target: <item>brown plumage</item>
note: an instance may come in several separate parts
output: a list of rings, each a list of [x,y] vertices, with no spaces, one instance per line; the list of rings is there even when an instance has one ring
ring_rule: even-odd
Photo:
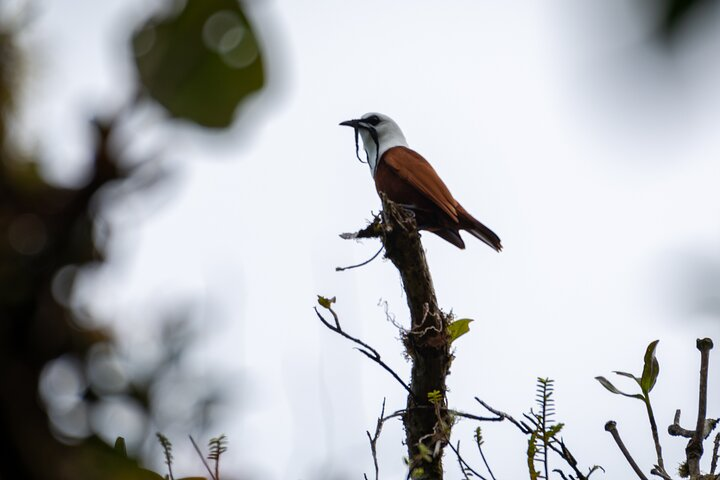
[[[391,200],[409,209],[415,213],[418,228],[432,232],[461,249],[466,247],[460,235],[460,230],[465,230],[497,251],[502,251],[501,241],[497,235],[467,212],[455,199],[433,168],[421,155],[409,148],[402,132],[396,123],[387,116],[377,113],[368,113],[359,119],[342,122],[341,125],[354,127],[356,134],[356,148],[358,134],[362,138],[371,172],[378,192],[382,192]]]
[[[399,146],[388,149],[381,157],[376,169],[374,178],[377,191],[385,193],[389,199],[410,209],[415,213],[419,229],[426,230],[436,234],[461,249],[466,247],[460,235],[458,230],[465,230],[498,251],[502,250],[501,241],[497,235],[467,212],[453,196],[430,164],[418,153],[406,147]]]

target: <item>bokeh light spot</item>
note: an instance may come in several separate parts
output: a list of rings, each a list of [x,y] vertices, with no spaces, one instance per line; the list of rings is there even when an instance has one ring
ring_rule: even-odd
[[[67,443],[73,443],[90,435],[89,423],[87,416],[87,408],[82,398],[86,388],[86,384],[79,361],[71,356],[63,356],[47,364],[41,373],[39,381],[39,392],[42,400],[46,406],[47,411],[53,431],[58,439]]]
[[[101,402],[94,406],[91,412],[90,419],[92,430],[108,444],[112,444],[118,436],[124,437],[128,450],[137,451],[145,437],[145,431],[147,420],[142,408],[135,400],[125,396],[107,397]]]
[[[60,269],[53,278],[51,288],[53,297],[61,306],[70,307],[70,301],[73,290],[73,285],[78,270],[75,265],[69,265]]]
[[[114,349],[106,343],[93,345],[88,355],[88,379],[94,390],[101,394],[108,394],[119,393],[125,390],[128,385],[128,381],[127,376],[118,356]]]
[[[208,18],[203,27],[203,41],[210,50],[217,52],[228,66],[239,69],[244,68],[253,63],[259,57],[259,52],[252,35],[248,35],[247,27],[237,13],[228,10],[224,10],[215,13]]]

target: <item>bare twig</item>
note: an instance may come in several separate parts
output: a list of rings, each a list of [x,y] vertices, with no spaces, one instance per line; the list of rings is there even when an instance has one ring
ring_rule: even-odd
[[[475,400],[479,403],[485,408],[492,413],[503,419],[506,419],[515,425],[522,433],[526,434],[530,434],[533,430],[525,424],[517,421],[510,415],[495,409],[490,406],[482,400],[475,396]]]
[[[470,472],[482,480],[487,480],[485,477],[473,469],[463,458],[460,453],[460,441],[457,442],[457,448],[452,443],[448,442],[448,444],[455,454],[457,458],[462,472],[466,480],[469,480],[466,472],[468,471]]]
[[[378,364],[393,376],[403,387],[410,395],[414,397],[414,394],[410,388],[399,376],[399,375],[382,360],[380,354],[372,347],[363,341],[348,334],[341,327],[338,316],[331,307],[326,308],[332,314],[335,324],[334,326],[322,316],[316,307],[314,307],[315,313],[324,325],[332,331],[340,335],[356,344],[361,346],[363,348],[358,348],[358,351],[366,356],[370,359]]]
[[[720,446],[720,432],[715,437],[712,457],[711,464],[711,468],[710,475],[714,475],[717,467],[718,457],[718,453]]]
[[[480,431],[479,426],[476,432],[476,443],[479,453],[484,464],[489,473],[492,480],[496,480],[496,479],[491,469],[482,449],[482,441],[480,437]],[[501,421],[503,419],[499,417]]]
[[[564,460],[573,470],[579,480],[585,480],[595,469],[595,467],[586,475],[581,472],[577,466],[577,463],[569,450],[562,441],[558,441],[557,439],[553,439],[547,446]],[[526,423],[518,421],[508,414],[495,409],[477,397],[475,397],[475,400],[488,410],[502,419],[506,419],[518,428],[523,434],[528,435],[532,433],[535,430],[526,424]]]
[[[677,408],[674,418],[673,423],[668,428],[668,433],[672,436],[679,436],[687,438],[692,438],[694,431],[686,429],[680,426],[681,410]]]
[[[386,419],[384,416],[386,399],[384,398],[383,400],[381,412],[380,416],[378,418],[374,435],[371,436],[370,432],[366,431],[370,444],[372,456],[374,464],[375,474],[375,480],[379,480],[379,467],[377,457],[377,450],[376,448],[378,439],[382,429],[384,422]]]
[[[625,458],[632,468],[638,477],[642,480],[648,480],[631,455],[625,446],[618,432],[616,422],[612,421],[608,421],[605,426],[605,430],[611,433],[612,436]]]
[[[701,354],[700,383],[699,390],[698,413],[695,431],[686,448],[686,454],[689,472],[691,478],[700,475],[700,460],[703,454],[703,437],[706,421],[707,397],[707,383],[709,359],[709,353],[713,346],[712,340],[708,338],[697,339],[696,345]]]
[[[385,245],[381,245],[380,249],[369,259],[361,263],[345,267],[337,267],[334,269],[338,272],[347,270],[357,268],[364,266],[368,264],[377,258],[383,250]]]
[[[212,470],[206,461],[200,449],[195,441],[191,435],[189,435],[190,440],[196,451],[201,460],[205,466],[212,480],[217,480]]]
[[[503,420],[503,417],[499,416],[493,417],[484,417],[471,414],[451,409],[447,409],[447,412],[454,416],[482,422],[498,422]]]

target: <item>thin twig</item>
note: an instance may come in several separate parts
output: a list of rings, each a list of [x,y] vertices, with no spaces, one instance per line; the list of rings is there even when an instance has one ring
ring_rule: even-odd
[[[372,456],[374,464],[375,474],[375,480],[379,480],[379,467],[378,463],[376,445],[384,423],[385,419],[384,415],[386,399],[384,397],[382,405],[381,413],[377,421],[375,432],[373,436],[371,436],[370,432],[366,431],[370,444]]]
[[[385,245],[381,245],[380,249],[369,259],[359,264],[357,264],[345,267],[337,267],[334,269],[338,272],[339,272],[364,266],[368,264],[377,258],[383,250]]]
[[[455,416],[477,421],[484,422],[498,422],[503,420],[503,417],[499,416],[493,417],[484,417],[471,414],[451,409],[447,409],[447,412]]]
[[[217,479],[213,473],[212,470],[208,464],[205,460],[204,456],[199,448],[197,444],[191,435],[189,435],[191,442],[199,456],[201,460],[205,466],[212,480],[217,480]]]
[[[399,375],[382,360],[380,354],[372,347],[361,340],[350,335],[345,332],[340,325],[339,318],[332,308],[327,308],[334,318],[335,326],[330,323],[321,315],[316,307],[314,307],[315,312],[318,317],[327,328],[362,347],[357,349],[357,350],[382,367],[394,377],[413,398],[417,401],[417,399],[410,388],[399,376]]]
[[[718,451],[720,447],[720,432],[715,437],[712,457],[711,464],[711,468],[710,475],[714,475],[715,473],[718,461]]]
[[[612,421],[608,421],[605,426],[605,430],[609,432],[612,436],[625,458],[632,468],[638,477],[642,480],[648,480],[631,455],[625,446],[621,438],[617,429],[616,422]]]
[[[451,448],[458,453],[456,456],[460,470],[463,475],[464,480],[471,480],[468,476],[468,470],[466,470],[463,464],[463,459],[459,455],[460,440],[459,442],[458,440],[457,451],[451,444]]]
[[[495,409],[490,406],[482,400],[475,396],[475,400],[479,403],[485,408],[492,413],[504,419],[506,419],[512,423],[525,434],[529,434],[533,431],[527,425],[516,420],[510,415]]]
[[[572,468],[579,480],[586,480],[588,477],[581,472],[577,466],[577,463],[567,447],[560,441],[554,440],[548,444],[548,447],[563,459]],[[556,443],[560,444],[559,448]]]
[[[457,442],[457,448],[453,446],[451,442],[448,442],[448,444],[455,453],[462,472],[466,480],[468,477],[465,471],[469,471],[478,477],[483,480],[488,480],[472,468],[462,457],[459,452],[460,446],[460,441]]]
[[[479,453],[484,464],[489,473],[492,480],[496,480],[496,478],[493,473],[486,458],[482,449],[482,442],[478,439],[476,442]]]
[[[577,464],[567,448],[564,444],[556,440],[548,444],[548,447],[566,461],[580,480],[588,478],[578,469]],[[531,434],[534,430],[524,423],[518,421],[508,414],[495,409],[477,397],[475,397],[475,400],[492,413],[509,421],[519,429],[523,434],[527,435]],[[560,444],[559,448],[556,443]]]

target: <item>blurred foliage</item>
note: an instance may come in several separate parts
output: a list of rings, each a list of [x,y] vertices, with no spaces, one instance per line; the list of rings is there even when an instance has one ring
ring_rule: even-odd
[[[657,34],[662,42],[668,44],[672,44],[676,42],[678,38],[693,16],[697,15],[706,7],[716,2],[708,0],[653,0],[650,2],[646,2],[650,7],[658,12]]]
[[[133,371],[132,354],[122,353],[111,332],[91,326],[99,324],[73,302],[77,278],[85,269],[101,267],[107,258],[94,236],[95,222],[109,203],[123,200],[116,186],[132,183],[139,175],[123,158],[115,134],[123,122],[123,115],[89,122],[95,137],[85,186],[67,189],[50,184],[40,174],[40,160],[19,151],[9,134],[21,79],[22,54],[15,42],[18,27],[8,17],[0,19],[0,383],[0,447],[4,460],[0,465],[0,478],[35,479],[158,479],[159,475],[139,467],[134,457],[163,416],[177,414],[165,407],[181,400],[193,411],[185,415],[186,429],[207,427],[208,409],[223,396],[210,379],[183,379],[178,363],[194,332],[178,326],[188,319],[185,311],[166,322],[167,328],[157,342],[160,352],[152,361]],[[231,0],[191,0],[184,4],[170,0],[166,3],[178,13],[173,17],[147,23],[133,38],[142,85],[136,86],[139,92],[143,87],[172,113],[204,126],[228,126],[240,101],[263,85],[262,57],[251,27],[237,3]],[[113,428],[112,410],[125,412],[113,421],[133,420],[138,438],[111,447],[108,430]],[[147,190],[156,184],[139,182]],[[112,187],[114,195],[104,195]],[[134,104],[123,110],[125,116]]]
[[[226,127],[231,124],[236,108],[248,95],[259,90],[264,84],[264,70],[258,42],[252,28],[236,0],[188,0],[181,12],[149,20],[133,37],[133,47],[137,69],[142,83],[149,95],[163,106],[173,116],[190,120],[200,125],[208,127]]]

